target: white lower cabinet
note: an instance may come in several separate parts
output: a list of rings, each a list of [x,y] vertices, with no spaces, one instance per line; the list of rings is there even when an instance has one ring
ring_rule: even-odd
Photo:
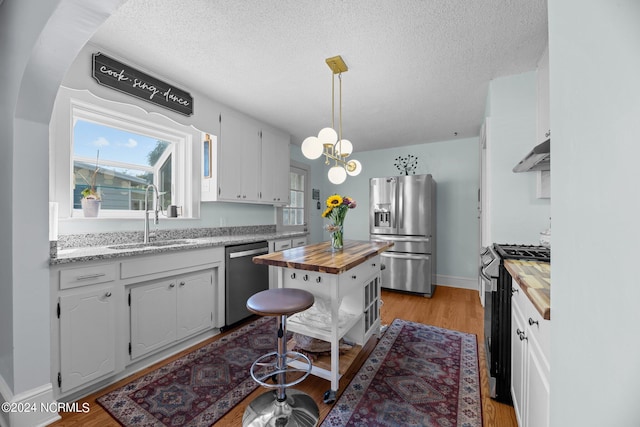
[[[544,320],[514,279],[512,289],[512,366],[511,389],[515,413],[520,427],[544,427],[549,426],[550,404],[550,320]]]
[[[187,275],[131,287],[130,292],[131,358],[135,359],[154,351],[167,345],[213,326],[213,309],[214,305],[213,272],[209,272]]]
[[[76,398],[88,394],[149,364],[219,333],[215,329],[224,325],[224,247],[216,247],[159,254],[124,257],[120,261],[101,260],[54,265],[50,268],[51,298],[53,310],[51,325],[51,381],[58,386],[54,388],[54,398],[69,397]]]
[[[131,331],[130,354],[132,359],[142,356],[175,341],[177,336],[176,286],[175,280],[164,280],[145,285],[137,286],[130,289],[130,321]]]
[[[195,274],[180,278],[178,282],[177,305],[177,338],[180,339],[187,337],[206,329],[213,327],[214,319],[215,296],[213,283],[214,283],[213,271],[209,271],[201,274]]]
[[[58,301],[57,309],[60,325],[60,370],[57,376],[58,385],[63,392],[73,389],[83,384],[106,376],[115,372],[116,367],[115,300],[113,295],[114,289],[110,287],[95,287],[60,297]]]

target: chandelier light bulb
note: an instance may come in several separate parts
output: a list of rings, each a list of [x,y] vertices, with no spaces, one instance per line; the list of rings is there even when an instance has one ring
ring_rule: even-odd
[[[343,157],[348,157],[353,151],[353,146],[352,144],[349,140],[345,139],[341,139],[343,140],[337,142],[335,146],[337,152],[338,151],[339,151],[339,155]]]
[[[323,145],[316,136],[310,136],[305,139],[302,144],[301,149],[304,156],[309,159],[317,159],[322,155],[323,151]]]
[[[362,166],[360,162],[359,161],[354,159],[348,162],[346,168],[346,172],[351,176],[356,176],[360,174],[362,170]]]
[[[327,127],[322,129],[321,129],[318,135],[317,139],[320,141],[321,145],[328,144],[334,145],[336,143],[338,136],[336,132],[333,128]]]
[[[328,178],[331,183],[335,184],[339,184],[343,183],[346,179],[347,178],[347,174],[346,169],[340,166],[334,166],[329,169],[328,174]]]

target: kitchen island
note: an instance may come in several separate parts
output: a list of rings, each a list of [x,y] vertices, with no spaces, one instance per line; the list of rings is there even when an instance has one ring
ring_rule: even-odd
[[[312,374],[331,381],[331,387],[324,395],[325,404],[335,401],[339,385],[339,380],[367,340],[380,332],[380,254],[394,245],[389,242],[345,241],[343,249],[334,252],[329,242],[324,242],[259,256],[252,258],[255,263],[277,267],[278,287],[304,289],[312,293],[316,300],[314,306],[308,310],[291,316],[286,323],[290,331],[329,342],[331,346],[329,363],[319,359],[313,363]],[[339,343],[341,339],[356,344],[347,354],[340,355]]]

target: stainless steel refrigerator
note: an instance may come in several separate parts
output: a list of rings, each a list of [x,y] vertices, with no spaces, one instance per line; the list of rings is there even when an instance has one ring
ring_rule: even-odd
[[[436,273],[436,258],[435,254],[436,244],[435,234],[436,226],[436,184],[431,174],[370,178],[370,241],[392,241],[394,246],[381,254],[382,272],[381,287],[420,294],[430,297],[433,293]]]

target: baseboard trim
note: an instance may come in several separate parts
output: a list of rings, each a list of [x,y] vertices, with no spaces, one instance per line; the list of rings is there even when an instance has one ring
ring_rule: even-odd
[[[3,410],[0,416],[0,427],[43,427],[61,419],[57,411],[57,404],[53,396],[53,391],[52,384],[48,383],[39,387],[14,395],[2,376],[0,376],[0,392],[2,395],[2,402],[7,402],[15,409],[23,409],[25,410],[7,412]]]
[[[478,278],[473,278],[456,276],[440,275],[436,275],[436,284],[439,286],[443,286],[459,288],[474,290],[478,291]]]

